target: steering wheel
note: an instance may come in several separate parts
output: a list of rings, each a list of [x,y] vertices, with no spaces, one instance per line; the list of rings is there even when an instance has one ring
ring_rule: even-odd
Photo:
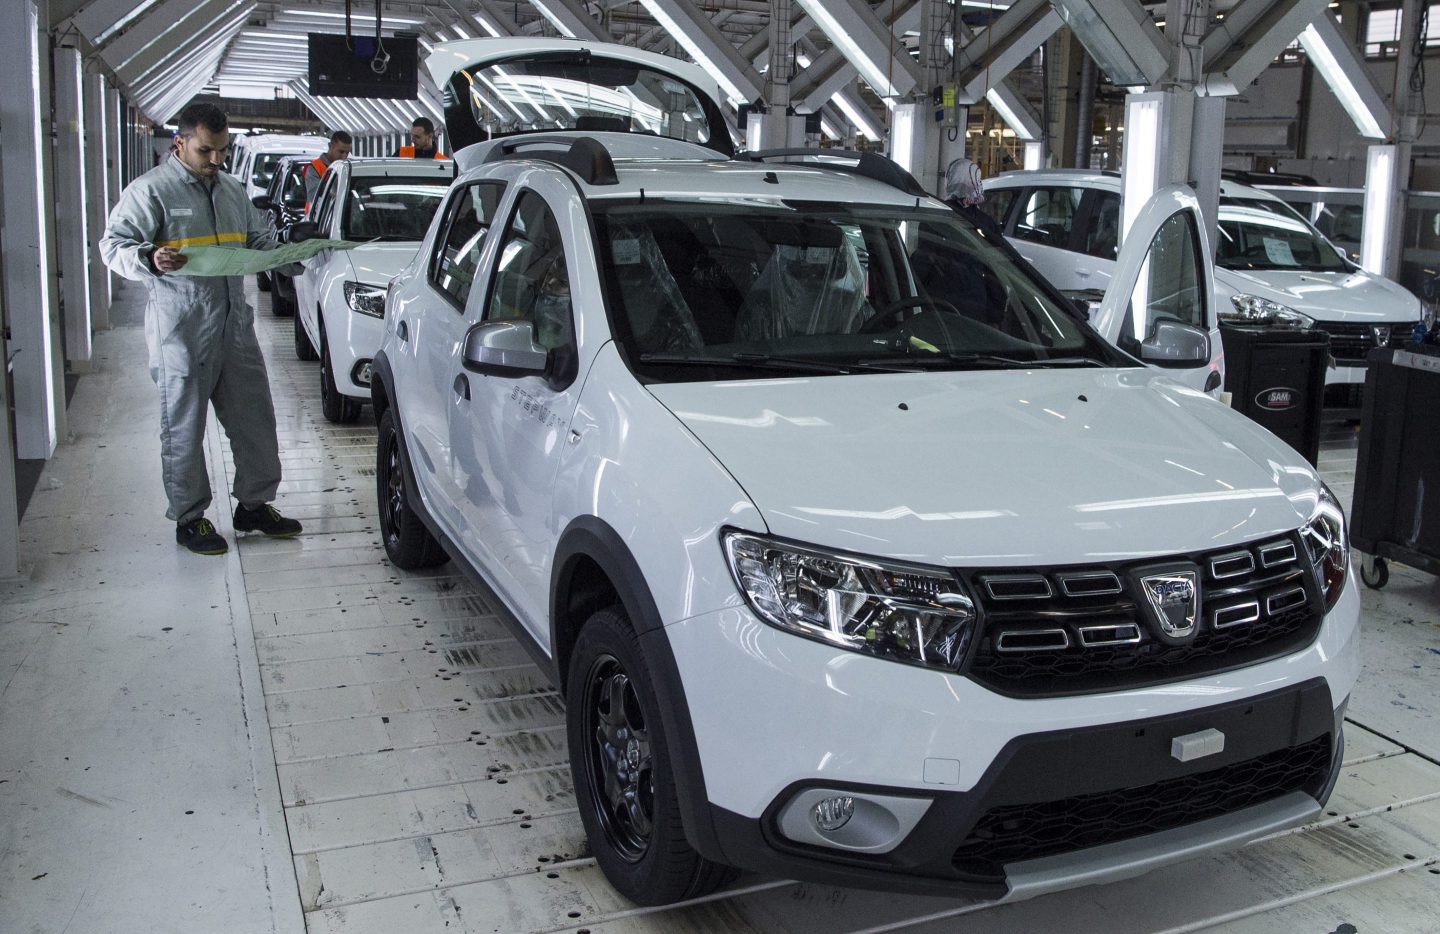
[[[899,324],[902,319],[899,313],[909,308],[930,308],[951,313],[958,316],[962,313],[953,305],[945,301],[921,296],[916,296],[899,299],[886,305],[860,327],[857,333],[870,334],[882,331],[894,318],[894,323]]]

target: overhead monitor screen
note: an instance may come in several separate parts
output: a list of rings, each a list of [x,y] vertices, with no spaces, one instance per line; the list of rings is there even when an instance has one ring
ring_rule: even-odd
[[[342,35],[311,33],[309,37],[308,73],[310,94],[316,96],[401,99],[412,100],[417,99],[418,42],[415,36],[394,36],[378,40],[373,36]]]

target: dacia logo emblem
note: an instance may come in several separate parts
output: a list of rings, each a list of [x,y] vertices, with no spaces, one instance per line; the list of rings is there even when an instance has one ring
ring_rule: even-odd
[[[1152,616],[1163,634],[1173,640],[1186,639],[1194,635],[1197,627],[1199,598],[1198,575],[1195,570],[1178,570],[1147,575],[1141,578],[1141,584],[1152,611]]]
[[[1383,325],[1372,325],[1371,332],[1376,347],[1383,348],[1389,345],[1391,337],[1391,331],[1390,327]]]

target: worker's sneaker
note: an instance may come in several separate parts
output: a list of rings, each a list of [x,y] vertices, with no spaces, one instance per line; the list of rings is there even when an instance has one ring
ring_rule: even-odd
[[[238,532],[259,531],[270,537],[285,538],[293,537],[301,533],[303,527],[299,521],[284,517],[272,505],[266,504],[252,510],[242,505],[237,505],[233,519],[234,528]]]
[[[212,523],[203,516],[186,522],[177,523],[176,532],[176,541],[194,553],[202,555],[222,555],[228,551],[228,543],[216,530]]]

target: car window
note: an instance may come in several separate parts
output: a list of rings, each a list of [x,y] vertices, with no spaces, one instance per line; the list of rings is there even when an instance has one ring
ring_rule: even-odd
[[[500,245],[484,320],[527,320],[533,323],[536,342],[549,350],[569,343],[571,332],[570,280],[560,229],[553,213],[540,195],[527,191],[520,195]]]
[[[419,176],[372,176],[353,174],[343,201],[341,238],[359,242],[380,241],[417,241],[423,239],[436,210],[447,192],[450,179],[430,174]]]
[[[997,225],[1003,228],[1007,216],[1020,190],[1015,188],[1004,188],[985,192],[985,200],[982,204],[982,209],[994,219]]]
[[[1118,246],[1121,204],[1119,195],[1111,192],[1100,192],[1084,235],[1084,252],[1091,256],[1114,261],[1118,252]]]
[[[1012,237],[1037,244],[1060,248],[1069,248],[1075,217],[1083,193],[1082,189],[1065,187],[1031,189],[1028,194],[1017,217]]]
[[[1257,198],[1222,198],[1219,205],[1216,264],[1227,269],[1252,270],[1292,270],[1337,271],[1347,269],[1347,264],[1334,247],[1325,241],[1309,223],[1283,202]]]
[[[482,182],[466,186],[451,198],[443,226],[443,236],[438,239],[430,266],[430,278],[434,286],[451,297],[460,311],[464,309],[476,274],[483,245],[504,189],[503,183]]]
[[[1120,339],[1121,347],[1132,352],[1137,352],[1139,342],[1149,336],[1157,319],[1169,319],[1207,330],[1205,290],[1201,286],[1201,259],[1199,253],[1199,240],[1191,211],[1181,211],[1171,216],[1155,234],[1135,286]],[[1143,326],[1136,328],[1137,315]]]
[[[306,163],[293,163],[284,170],[279,197],[281,204],[303,204],[305,197],[304,170]]]
[[[311,216],[314,220],[321,235],[328,237],[330,233],[333,214],[333,206],[337,198],[336,192],[338,184],[336,180],[342,173],[338,171],[326,172],[314,202],[311,206]]]
[[[788,366],[804,374],[853,367],[857,372],[1021,366],[1055,359],[1113,361],[1112,352],[1074,316],[1073,309],[955,212],[879,205],[728,205],[647,199],[646,203],[596,206],[597,249],[613,330],[629,362],[643,378],[662,381],[773,377]]]

